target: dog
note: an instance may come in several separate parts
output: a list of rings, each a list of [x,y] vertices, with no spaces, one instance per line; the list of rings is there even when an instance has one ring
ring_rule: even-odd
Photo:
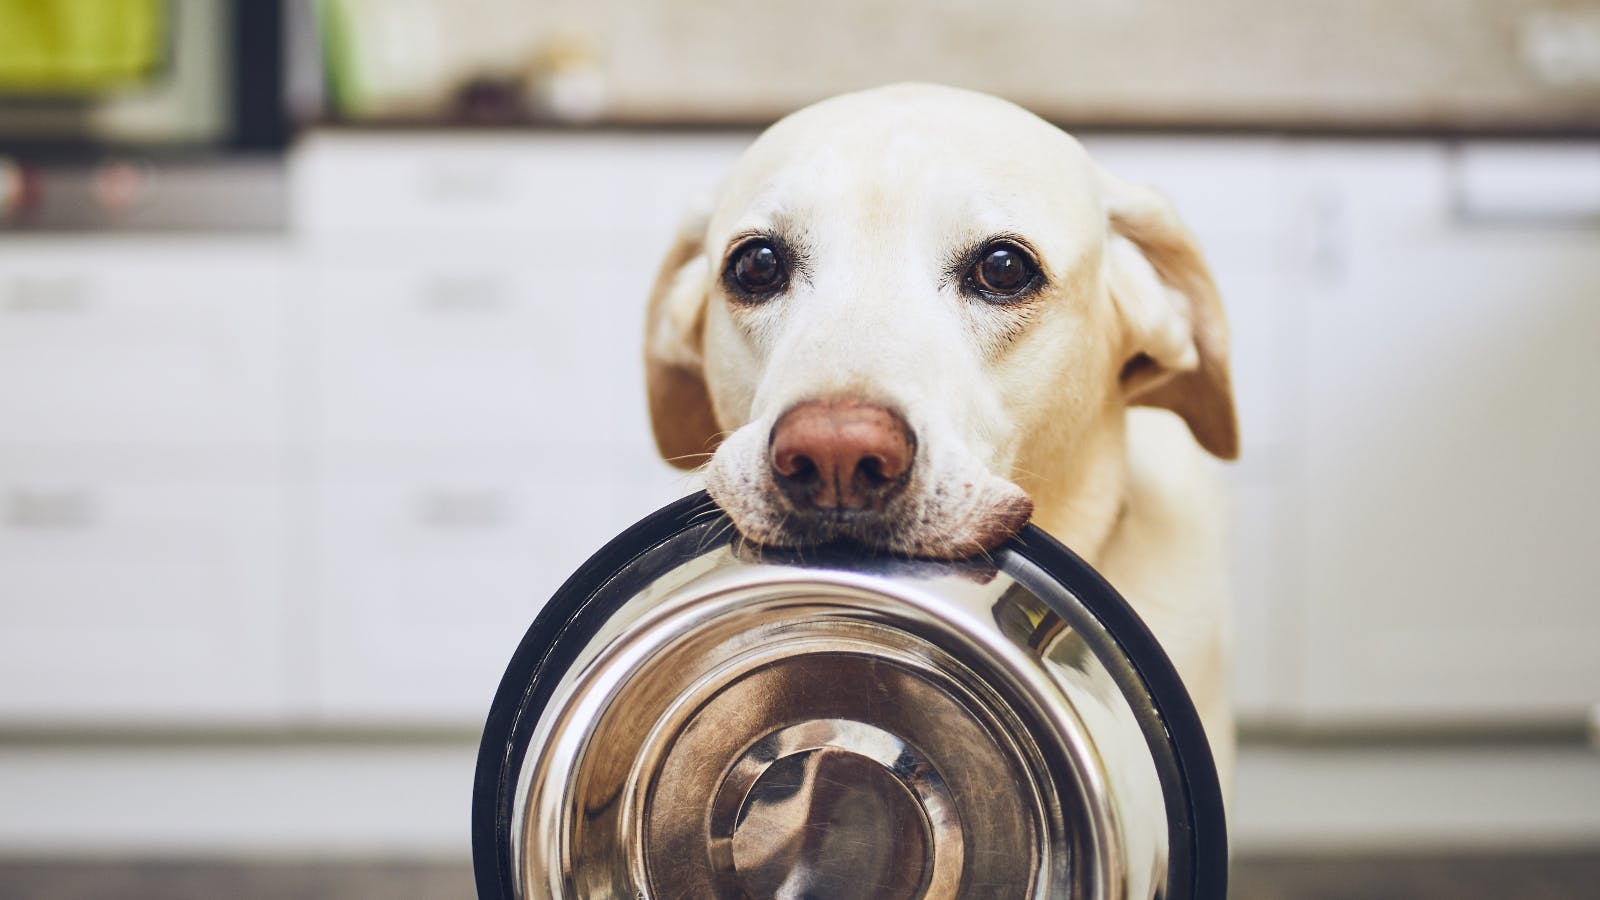
[[[899,554],[946,559],[982,554],[1005,540],[1031,519],[1093,565],[1130,601],[1171,657],[1201,713],[1226,790],[1231,780],[1234,734],[1227,688],[1226,496],[1215,459],[1235,459],[1239,440],[1228,365],[1228,332],[1218,294],[1194,239],[1162,195],[1105,172],[1070,135],[1009,102],[954,88],[912,84],[841,95],[793,113],[764,132],[738,161],[713,202],[690,214],[660,269],[648,305],[644,347],[648,399],[657,449],[672,464],[703,471],[705,487],[747,540],[788,548],[845,539]]]

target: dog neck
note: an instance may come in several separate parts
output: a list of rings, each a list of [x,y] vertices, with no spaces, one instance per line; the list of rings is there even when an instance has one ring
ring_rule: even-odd
[[[1035,501],[1033,521],[1092,565],[1096,565],[1127,509],[1129,484],[1125,407],[1118,404],[1110,408],[1065,452],[1055,442],[1047,455],[1022,453],[1015,479]]]

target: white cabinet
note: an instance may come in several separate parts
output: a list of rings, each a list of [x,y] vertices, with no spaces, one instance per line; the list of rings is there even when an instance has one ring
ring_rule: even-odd
[[[290,704],[282,445],[285,425],[283,288],[286,268],[282,242],[204,238],[12,238],[0,254],[0,715],[11,721],[53,726],[166,725],[279,722]]]
[[[316,538],[319,549],[317,618],[318,714],[330,722],[479,726],[510,655],[546,599],[589,556],[623,528],[677,495],[671,474],[650,481],[628,471],[631,459],[622,451],[595,446],[583,453],[566,450],[512,452],[456,449],[426,453],[388,452],[380,459],[364,453],[330,453],[317,502]]]
[[[1296,162],[1322,213],[1326,252],[1300,302],[1305,305],[1304,622],[1299,637],[1304,716],[1316,722],[1418,723],[1556,719],[1576,721],[1600,696],[1597,512],[1600,507],[1600,420],[1595,393],[1600,377],[1600,194],[1592,191],[1588,210],[1572,208],[1573,197],[1600,182],[1600,151],[1557,153],[1535,147],[1459,156],[1435,144],[1312,148]],[[1492,167],[1546,186],[1544,202],[1529,185],[1499,198],[1478,193],[1501,182]]]
[[[203,483],[186,478],[116,477],[114,460],[102,459],[87,466],[19,465],[8,458],[0,483],[0,715],[9,721],[51,726],[275,724],[285,715],[289,701],[288,630],[291,620],[285,605],[281,486],[274,481]]]
[[[1235,698],[1244,722],[1329,728],[1577,722],[1600,697],[1600,607],[1592,602],[1600,574],[1593,510],[1600,507],[1600,482],[1586,473],[1600,453],[1600,417],[1592,394],[1600,375],[1600,146],[1573,143],[1528,145],[1230,139],[1096,139],[1087,146],[1110,170],[1166,191],[1199,238],[1228,308],[1244,451],[1230,472],[1234,484]]]
[[[645,259],[617,265],[614,249],[578,236],[541,241],[501,257],[446,248],[423,254],[368,247],[323,249],[311,255],[317,354],[316,424],[319,439],[336,444],[610,444],[648,437],[643,405],[643,373],[638,346],[642,340],[642,311],[651,273]]]
[[[300,143],[292,159],[294,229],[318,242],[330,239],[428,241],[441,245],[486,241],[525,247],[541,241],[583,236],[619,251],[612,259],[629,267],[655,250],[620,242],[618,231],[667,234],[687,209],[689,200],[717,185],[754,133],[703,134],[621,131],[521,136],[501,134],[407,134],[339,132],[312,135]]]
[[[281,241],[196,238],[8,237],[0,248],[0,718],[50,727],[175,726],[280,723],[292,703],[290,648],[293,605],[286,591],[284,460],[285,390],[283,291],[287,268]]]
[[[686,478],[657,459],[650,436],[641,353],[644,305],[660,259],[697,194],[712,188],[747,137],[595,135],[510,138],[491,135],[380,140],[364,135],[322,135],[299,149],[294,180],[314,375],[310,447],[315,473],[311,543],[316,616],[315,689],[318,720],[329,724],[478,726],[516,643],[555,587],[618,531],[686,490]]]
[[[287,262],[280,244],[203,238],[6,238],[0,249],[0,443],[53,444],[106,443],[271,443],[282,439],[284,411],[281,349],[284,333],[282,297]]]

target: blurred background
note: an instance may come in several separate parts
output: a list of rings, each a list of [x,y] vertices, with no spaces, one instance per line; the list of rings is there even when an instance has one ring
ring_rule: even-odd
[[[1200,237],[1228,304],[1245,444],[1235,483],[1236,691],[1245,736],[1233,817],[1237,897],[1580,897],[1600,883],[1600,476],[1600,4],[1589,0],[994,0],[815,0],[800,7],[719,0],[0,0],[0,893],[10,897],[467,897],[470,782],[478,731],[503,667],[544,597],[606,538],[689,486],[654,456],[644,409],[638,335],[647,288],[679,214],[775,116],[838,91],[912,78],[958,84],[1015,99],[1075,132],[1113,172],[1163,188]]]

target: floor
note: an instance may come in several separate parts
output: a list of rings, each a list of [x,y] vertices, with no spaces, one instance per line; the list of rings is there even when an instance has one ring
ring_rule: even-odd
[[[206,900],[223,897],[275,900],[473,900],[470,869],[464,864],[375,863],[145,862],[97,862],[0,860],[0,894],[8,900]],[[1245,858],[1236,862],[1229,900],[1435,900],[1583,900],[1600,897],[1600,848],[1559,854],[1500,856]]]

